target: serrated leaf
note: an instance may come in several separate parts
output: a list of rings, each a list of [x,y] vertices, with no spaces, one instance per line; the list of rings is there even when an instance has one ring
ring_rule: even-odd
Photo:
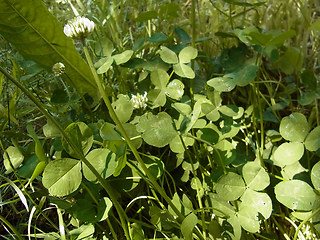
[[[80,186],[82,178],[81,169],[81,162],[77,160],[69,158],[64,159],[56,160],[49,162],[45,169],[43,173],[43,177],[42,182],[44,186],[48,189],[51,195],[60,196],[66,196],[70,194],[76,190]]]
[[[283,138],[289,141],[296,142],[303,142],[309,131],[309,125],[306,118],[303,114],[295,112],[283,118],[280,123],[280,133]]]
[[[223,175],[218,181],[216,185],[216,191],[219,196],[220,197],[224,199],[229,201],[233,201],[237,199],[244,193],[245,189],[245,184],[241,176],[235,173],[231,172],[230,171],[227,175]]]
[[[300,160],[304,153],[304,146],[302,143],[298,142],[290,142],[288,143],[284,143],[279,146],[274,153],[274,164],[283,167],[287,165],[290,165]]]
[[[131,50],[125,50],[125,51],[119,54],[113,55],[112,57],[116,63],[118,65],[128,62],[133,54],[133,51]]]
[[[253,190],[260,191],[265,189],[270,183],[270,179],[268,173],[264,170],[266,169],[262,168],[258,162],[249,162],[244,165],[242,170],[243,176],[244,179],[248,187],[249,188]]]
[[[178,58],[175,52],[174,52],[168,48],[164,46],[161,46],[160,49],[160,58],[165,62],[169,64],[174,64],[178,63]]]
[[[153,114],[149,112],[141,116],[141,117],[137,126],[137,131],[142,132],[142,136],[145,142],[150,145],[157,147],[163,147],[171,142],[171,141],[177,134],[172,125],[172,121],[171,116],[164,112],[160,112],[160,113],[156,115],[153,115]]]
[[[187,65],[183,63],[178,63],[174,65],[173,64],[173,69],[177,75],[179,75],[181,77],[192,79],[195,77],[195,74],[191,67],[190,67]]]
[[[190,63],[192,59],[195,59],[197,57],[198,53],[197,49],[194,48],[190,46],[184,48],[180,51],[179,56],[179,62],[182,63]]]
[[[320,191],[320,162],[317,162],[313,167],[311,171],[311,180],[315,189],[319,191]]]
[[[284,205],[290,209],[295,210],[307,211],[311,210],[314,202],[316,198],[316,195],[310,185],[300,180],[292,180],[288,181],[283,181],[276,185],[275,188],[275,192],[277,200]]]
[[[314,128],[307,136],[305,140],[305,146],[307,150],[312,151],[317,151],[320,147],[320,126]]]
[[[111,176],[114,172],[118,164],[118,162],[115,154],[110,151],[111,150],[105,149],[94,149],[87,154],[86,158],[97,171],[103,178],[107,178]],[[85,178],[90,181],[96,181],[97,178],[85,164],[83,164],[83,173]]]
[[[81,93],[89,93],[91,96],[96,97],[96,86],[90,69],[75,48],[72,40],[63,33],[63,28],[56,18],[49,12],[47,8],[41,0],[30,0],[27,5],[24,0],[8,0],[0,2],[1,15],[0,16],[0,33],[7,41],[11,42],[26,59],[30,59],[36,62],[50,71],[53,65],[58,62],[62,62],[65,66],[65,74],[62,74],[62,78]]]

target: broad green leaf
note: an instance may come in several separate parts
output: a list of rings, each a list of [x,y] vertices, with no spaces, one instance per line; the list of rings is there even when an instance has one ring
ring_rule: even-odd
[[[288,47],[285,52],[279,59],[276,63],[275,61],[275,65],[280,68],[281,71],[288,75],[292,74],[296,72],[300,72],[301,69],[303,65],[304,59],[303,53],[301,49],[293,47]]]
[[[179,75],[181,77],[192,79],[195,77],[195,74],[191,67],[190,67],[187,65],[183,63],[178,63],[174,65],[173,64],[173,69],[177,75]]]
[[[295,36],[296,34],[297,33],[293,30],[291,30],[278,34],[274,37],[268,42],[268,45],[274,45],[278,47],[279,47],[284,44],[285,41]]]
[[[125,51],[119,54],[113,55],[112,57],[116,63],[118,65],[128,62],[133,54],[133,51],[131,50],[125,50]]]
[[[290,142],[288,143],[284,143],[279,146],[274,153],[274,164],[283,167],[287,165],[290,165],[300,160],[304,153],[304,146],[302,143],[298,142]]]
[[[189,43],[191,42],[191,38],[190,37],[186,32],[185,30],[177,26],[176,25],[174,29],[175,33],[182,42],[183,43]]]
[[[315,189],[319,191],[320,191],[320,162],[317,162],[313,167],[311,173],[311,180]]]
[[[254,233],[258,231],[260,227],[258,216],[258,212],[254,211],[251,210],[253,209],[249,206],[242,206],[244,207],[240,207],[240,209],[238,213],[238,218],[239,222],[243,229],[247,230],[246,231]]]
[[[283,138],[289,141],[296,142],[303,142],[309,131],[309,125],[306,118],[303,114],[295,112],[283,118],[280,123],[280,133]]]
[[[157,11],[151,10],[152,11],[148,11],[140,13],[139,14],[136,18],[135,21],[140,22],[144,22],[149,20],[154,19],[158,17],[158,15]]]
[[[97,207],[98,212],[96,217],[96,221],[99,222],[104,220],[108,218],[109,214],[110,211],[113,205],[111,200],[107,197],[103,197],[103,198],[99,200]]]
[[[152,34],[149,38],[148,36],[147,39],[149,42],[155,43],[158,43],[166,41],[168,38],[168,36],[163,33],[159,32],[160,33],[156,33]]]
[[[49,162],[45,169],[43,173],[43,177],[42,182],[44,186],[48,189],[51,195],[60,196],[65,196],[70,194],[76,190],[80,186],[82,178],[81,169],[81,162],[77,160],[69,158],[63,158],[65,159],[56,160]]]
[[[191,60],[196,58],[198,54],[198,53],[197,49],[194,48],[190,46],[184,48],[180,51],[179,56],[179,62],[182,63],[187,63],[191,62]]]
[[[183,235],[185,240],[193,240],[194,238],[192,236],[193,230],[194,228],[197,224],[198,220],[197,216],[193,213],[190,213],[182,222],[181,227],[181,231]]]
[[[233,72],[229,74],[227,74],[222,77],[216,77],[211,79],[207,81],[207,84],[212,87],[217,91],[222,92],[229,92],[233,90],[235,88],[236,84]]]
[[[24,157],[22,153],[21,153],[19,149],[13,146],[9,146],[3,154],[3,161],[6,171],[5,173],[7,174],[12,172],[14,168],[15,169],[18,168],[22,163],[24,159]],[[11,166],[12,164],[12,168]]]
[[[82,122],[77,122],[79,123],[71,123],[65,130],[65,132],[69,137],[75,146],[85,155],[90,149],[93,143],[93,135],[92,131],[86,124]],[[76,158],[80,158],[76,152],[63,137],[62,140],[62,145],[66,152],[71,156]]]
[[[231,117],[236,117],[239,113],[239,108],[237,106],[233,105],[222,105],[222,106],[218,108],[219,112],[220,112],[225,115]]]
[[[163,20],[164,19],[171,20],[179,17],[179,13],[181,9],[180,8],[179,4],[175,2],[168,2],[170,3],[162,4],[160,7],[159,13],[159,17]]]
[[[259,163],[255,161],[256,162],[249,162],[244,165],[242,171],[243,177],[248,187],[249,188],[256,191],[260,191],[265,189],[270,183],[270,179],[268,174],[265,170],[265,169],[261,167]]]
[[[317,214],[313,215],[312,220],[312,222],[315,228],[319,233],[320,231],[320,214],[319,210],[320,206],[320,198],[318,195],[317,198],[314,204],[312,211],[313,213],[317,211],[318,211]]]
[[[169,64],[174,64],[178,63],[178,58],[175,52],[174,52],[168,48],[164,46],[161,46],[160,49],[160,58],[165,62]]]
[[[211,121],[216,121],[220,118],[220,114],[217,108],[217,106],[216,108],[213,104],[207,103],[203,103],[201,106],[201,111],[205,114],[207,119]]]
[[[171,118],[168,114],[164,112],[160,112],[159,114],[155,115],[151,114],[153,113],[148,112],[142,116],[141,117],[139,122],[137,126],[137,131],[141,132],[144,140],[147,144],[157,147],[163,147],[171,142],[174,137],[176,137],[177,134],[173,127],[173,123]]]
[[[208,207],[212,208],[212,213],[219,217],[226,218],[228,218],[234,215],[235,214],[235,210],[233,206],[226,200],[222,198],[217,194],[213,193],[209,193],[210,199],[210,201],[208,198]]]
[[[169,76],[166,71],[165,71],[161,69],[157,69],[157,70],[151,72],[150,79],[151,77],[151,81],[156,87],[157,88],[161,89],[165,88],[168,82],[170,77]]]
[[[130,119],[134,109],[132,104],[128,95],[119,94],[118,97],[118,99],[114,102],[112,103],[112,107],[113,107],[116,114],[121,122],[126,122]]]
[[[320,147],[320,126],[314,128],[307,136],[305,140],[305,146],[307,150],[312,151],[317,151]]]
[[[311,24],[310,28],[311,30],[320,31],[320,19],[317,19],[316,21]]]
[[[84,224],[80,226],[79,233],[80,233],[77,238],[78,240],[85,239],[89,240],[93,240],[93,235],[95,231],[94,225],[92,224]]]
[[[47,8],[41,0],[31,0],[27,3],[23,0],[7,0],[0,2],[1,15],[0,16],[0,34],[15,46],[18,51],[27,59],[33,60],[50,71],[52,67],[55,63],[62,62],[65,66],[65,74],[62,74],[62,78],[72,86],[76,88],[81,94],[88,93],[93,97],[97,97],[95,83],[91,72],[88,66],[75,48],[72,39],[64,35],[62,26],[54,16],[49,12]]]
[[[264,218],[267,219],[271,216],[272,210],[273,208],[271,199],[267,193],[253,191],[249,187],[245,192],[241,198],[241,203],[240,208],[244,207],[243,206],[248,207],[250,208],[246,211],[252,211],[253,214],[260,213],[261,213]]]
[[[102,65],[97,69],[97,73],[100,74],[102,74],[108,71],[114,60],[113,57],[109,56],[110,57],[106,57],[102,59],[97,62],[98,63],[97,66],[100,64]]]
[[[251,82],[256,78],[257,71],[259,70],[259,67],[254,65],[247,65],[242,68],[234,74],[234,78],[236,85],[241,86],[245,86],[249,84]]]
[[[230,239],[230,236],[232,240],[237,240],[241,239],[241,225],[240,225],[238,217],[236,215],[232,215],[231,217],[226,220],[226,221],[229,225],[229,226],[225,228],[224,225],[225,225],[223,222],[222,226],[227,234],[228,234],[228,237],[225,237],[225,239]]]
[[[134,139],[132,140],[131,141],[133,145],[134,145],[136,149],[138,149],[140,148],[142,144],[142,140],[140,134],[137,130],[136,125],[129,123],[122,123],[123,127],[127,134],[130,139]],[[119,130],[118,128],[115,129]]]
[[[283,181],[276,185],[275,188],[275,192],[277,200],[284,205],[290,209],[295,210],[307,211],[311,210],[314,202],[316,198],[316,194],[314,192],[312,187],[308,184],[307,183],[300,180],[291,180],[289,181]]]
[[[218,181],[216,185],[216,191],[219,196],[220,197],[224,199],[229,201],[233,201],[237,199],[244,193],[245,189],[245,184],[241,176],[235,173],[231,172],[230,171],[227,175],[223,175]]]
[[[176,153],[182,153],[186,150],[185,149],[183,145],[179,136],[177,135],[170,143],[170,147],[171,151],[175,152]],[[194,139],[190,137],[182,136],[182,138],[186,147],[191,146],[194,144]]]
[[[100,129],[100,135],[103,140],[113,141],[118,140],[122,140],[122,139],[120,135],[115,129],[115,125],[105,122]]]
[[[97,171],[103,178],[107,178],[111,176],[114,172],[118,164],[118,161],[115,154],[109,150],[107,149],[94,149],[87,154],[86,158]],[[83,163],[83,173],[85,178],[90,181],[96,181],[96,177],[88,167]]]
[[[31,177],[30,178],[29,182],[30,181],[31,182],[42,173],[47,164],[45,161],[42,161],[38,163],[36,167],[35,167]]]
[[[147,96],[148,98],[152,103],[152,108],[155,108],[160,106],[164,106],[166,102],[166,98],[165,91],[162,89],[153,89],[149,91]]]
[[[114,49],[114,46],[112,41],[108,38],[100,38],[98,39],[95,45],[95,52],[96,52],[98,56],[103,56],[107,57],[111,56]]]
[[[203,140],[212,144],[216,144],[217,143],[219,139],[219,135],[216,131],[211,128],[207,127],[201,129],[199,129],[196,134],[198,138],[202,139]]]
[[[284,166],[281,170],[282,177],[286,180],[291,180],[297,175],[301,173],[309,171],[301,165],[300,161],[298,161],[294,163],[289,165]]]
[[[180,100],[182,97],[184,93],[184,84],[179,80],[175,79],[171,81],[164,90],[164,91],[167,96],[176,100]]]

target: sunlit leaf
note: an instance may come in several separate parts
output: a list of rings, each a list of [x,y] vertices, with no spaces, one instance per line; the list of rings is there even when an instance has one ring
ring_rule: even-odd
[[[288,143],[284,143],[279,146],[274,153],[274,164],[283,167],[287,165],[290,165],[300,160],[304,153],[304,146],[302,143],[298,142],[290,142]]]
[[[191,62],[191,60],[196,58],[198,54],[198,53],[197,49],[194,48],[190,46],[184,48],[180,51],[179,56],[179,62],[182,63],[187,63]]]
[[[175,73],[181,77],[190,78],[188,79],[193,79],[195,76],[195,74],[191,67],[190,67],[187,65],[183,63],[178,63],[174,65],[173,64],[173,68],[175,72]]]
[[[48,189],[51,195],[60,196],[65,196],[70,194],[76,190],[80,186],[82,178],[81,169],[81,162],[77,160],[69,158],[64,159],[56,160],[49,162],[45,169],[43,173],[43,177],[42,182],[44,186]]]
[[[242,173],[243,171],[243,177],[248,187],[249,188],[253,190],[260,191],[265,189],[270,183],[270,179],[268,174],[265,170],[265,169],[261,167],[259,163],[255,161],[256,162],[249,162],[244,165],[243,168]]]
[[[311,210],[314,202],[316,198],[316,194],[314,192],[312,187],[308,184],[307,183],[300,180],[291,180],[289,181],[283,181],[276,185],[275,188],[275,192],[277,200],[284,205],[290,209],[295,210],[307,211]]]
[[[86,158],[97,171],[103,178],[107,178],[111,176],[114,172],[118,164],[118,162],[115,154],[110,151],[111,150],[105,149],[94,149],[87,154]],[[85,178],[90,181],[96,181],[96,177],[88,167],[83,163],[83,173]]]
[[[268,219],[271,215],[273,207],[272,208],[272,203],[271,199],[267,193],[254,191],[249,188],[248,187],[245,192],[241,198],[241,204],[240,208],[244,206],[250,208],[245,211],[251,211],[255,216],[259,211],[265,219]]]
[[[19,149],[13,146],[9,146],[3,154],[3,162],[6,169],[6,174],[11,173],[13,170],[14,169],[18,168],[22,163],[24,159],[24,157],[22,153],[21,153]]]
[[[198,221],[198,220],[197,216],[193,213],[190,213],[182,222],[181,227],[181,231],[183,235],[185,240],[193,240],[192,234],[193,230],[196,225]]]
[[[125,50],[125,51],[119,54],[113,55],[112,57],[118,66],[119,65],[125,63],[130,60],[131,56],[133,55],[133,51],[131,50]]]
[[[118,97],[118,99],[112,103],[112,107],[113,107],[116,114],[121,122],[126,122],[130,119],[134,109],[132,103],[131,103],[128,95],[119,94]]]
[[[178,63],[178,58],[175,52],[174,52],[168,48],[164,46],[161,46],[160,51],[160,56],[163,61],[169,64],[174,64]]]
[[[222,77],[216,77],[209,80],[208,80],[207,84],[212,87],[217,91],[222,92],[228,92],[232,91],[235,87],[236,86],[235,77],[233,73],[229,74],[227,74]]]
[[[245,184],[241,176],[235,173],[231,172],[230,172],[226,175],[222,176],[219,180],[216,185],[216,191],[219,196],[220,197],[229,201],[233,201],[237,199],[244,193],[245,189]]]
[[[258,216],[258,212],[254,211],[251,210],[253,209],[249,206],[242,206],[242,204],[238,213],[238,218],[239,222],[243,229],[247,230],[246,231],[254,233],[258,231],[260,227]]]
[[[280,133],[283,138],[289,141],[296,142],[303,142],[309,131],[309,125],[306,118],[303,114],[295,112],[283,118],[280,123]]]
[[[137,126],[137,131],[142,132],[142,136],[145,142],[153,146],[160,147],[162,147],[170,143],[171,141],[177,134],[173,127],[171,118],[168,114],[164,112],[160,112],[159,114],[155,115],[151,114],[153,113],[148,112],[142,116],[141,117],[139,122]]]
[[[180,100],[182,97],[184,93],[184,84],[179,80],[175,79],[171,81],[170,81],[166,88],[165,87],[164,91],[167,96],[176,100]]]
[[[319,191],[320,191],[320,162],[317,162],[313,167],[311,173],[311,180],[315,189]]]
[[[320,147],[320,126],[314,128],[307,136],[305,140],[305,146],[307,150],[312,151],[317,151]]]

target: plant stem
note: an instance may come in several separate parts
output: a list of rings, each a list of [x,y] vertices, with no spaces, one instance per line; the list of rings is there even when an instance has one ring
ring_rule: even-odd
[[[147,167],[144,163],[136,148],[132,143],[132,142],[126,132],[121,122],[117,116],[113,108],[99,77],[93,65],[93,63],[90,55],[88,49],[85,44],[83,44],[83,48],[86,58],[95,80],[100,94],[106,105],[110,115],[112,119],[117,126],[120,132],[124,138],[126,142],[130,148],[133,154],[140,165],[147,176],[152,185],[155,189],[165,200],[172,208],[174,211],[178,216],[181,222],[184,218],[184,217],[172,202],[163,189],[157,182]]]
[[[48,112],[40,101],[27,89],[17,80],[8,73],[0,65],[0,71],[14,84],[25,93],[30,100],[37,106],[44,116],[52,122],[71,147],[77,154],[84,163],[92,172],[97,178],[97,179],[102,186],[110,197],[115,206],[120,218],[121,223],[127,239],[131,239],[129,233],[128,227],[126,224],[127,217],[124,211],[119,203],[116,198],[112,188],[107,182],[97,171],[85,157],[82,152],[73,142],[71,138],[67,135],[60,125]]]
[[[195,48],[196,30],[196,25],[195,16],[196,0],[192,0],[191,5],[191,19],[192,33],[192,37],[191,39],[192,43],[192,47]],[[194,78],[190,80],[190,92],[191,104],[193,107],[194,103]],[[192,59],[191,63],[191,67],[194,71],[194,59]]]
[[[0,220],[7,226],[8,226],[19,240],[24,240],[18,231],[14,228],[12,224],[3,217],[0,215]]]

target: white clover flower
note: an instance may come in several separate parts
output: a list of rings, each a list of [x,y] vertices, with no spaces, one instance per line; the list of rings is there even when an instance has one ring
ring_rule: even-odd
[[[132,103],[134,108],[136,109],[143,108],[143,109],[147,107],[147,106],[146,102],[148,101],[147,94],[147,92],[145,92],[144,95],[140,95],[139,93],[136,95],[132,95],[131,100]]]
[[[78,16],[73,19],[68,21],[68,22],[64,27],[64,32],[66,36],[76,39],[80,39],[82,40],[88,36],[94,29],[95,24],[94,23],[94,22],[85,17],[82,17]]]
[[[55,76],[59,76],[63,74],[65,70],[65,65],[63,63],[59,62],[57,63],[55,63],[52,67],[52,72],[53,72]]]

